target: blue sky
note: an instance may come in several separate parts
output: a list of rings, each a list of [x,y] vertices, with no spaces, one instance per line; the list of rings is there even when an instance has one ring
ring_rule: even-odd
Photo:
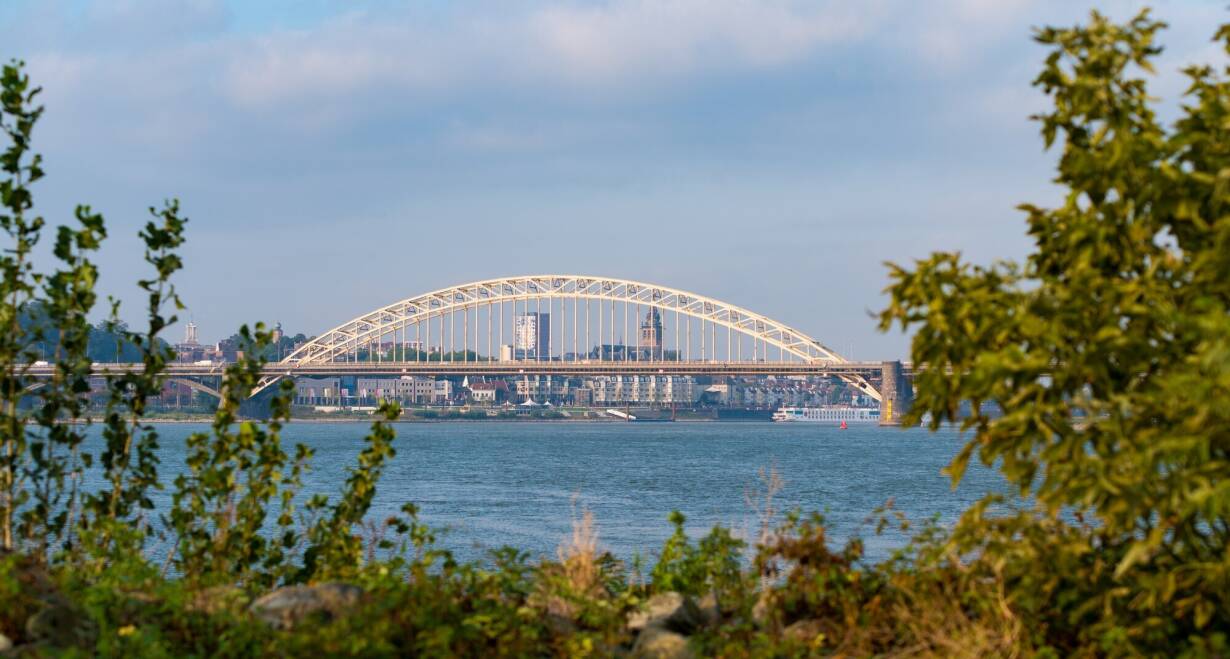
[[[604,2],[276,0],[6,0],[0,7],[0,56],[26,59],[49,107],[36,138],[51,175],[36,189],[39,208],[51,222],[65,221],[76,203],[88,203],[106,214],[113,237],[100,258],[106,292],[120,296],[134,319],[141,303],[132,284],[142,273],[135,233],[148,206],[178,196],[191,221],[180,290],[207,341],[227,336],[243,321],[281,321],[288,330],[316,333],[377,306],[450,284],[503,275],[557,272],[621,276],[683,288],[736,303],[793,325],[857,359],[904,357],[907,338],[877,333],[869,313],[884,306],[885,261],[907,262],[936,250],[961,250],[974,261],[1021,257],[1028,248],[1018,202],[1054,203],[1048,155],[1027,117],[1046,103],[1029,85],[1045,53],[1030,40],[1031,27],[1080,21],[1094,3],[1015,0],[609,0]],[[1217,59],[1214,26],[1229,19],[1223,1],[1153,2],[1157,16],[1171,23],[1153,92],[1172,108],[1183,88],[1182,64]],[[1131,16],[1141,2],[1095,3],[1116,18]]]

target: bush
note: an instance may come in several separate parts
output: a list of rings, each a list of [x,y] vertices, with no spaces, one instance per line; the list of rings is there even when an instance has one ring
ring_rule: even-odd
[[[1141,72],[1151,71],[1160,24],[1144,12],[1123,26],[1095,14],[1088,26],[1039,30],[1037,40],[1052,50],[1036,83],[1054,99],[1054,109],[1037,117],[1047,145],[1062,144],[1057,181],[1069,190],[1060,208],[1023,205],[1037,249],[1025,263],[972,268],[955,254],[936,254],[909,270],[893,267],[892,302],[880,322],[915,329],[912,359],[926,369],[917,376],[918,394],[906,424],[930,413],[933,426],[952,419],[961,401],[973,401],[973,414],[961,423],[974,433],[949,469],[955,484],[973,455],[999,470],[1034,505],[992,515],[1002,500],[992,497],[966,512],[949,543],[954,553],[978,556],[979,566],[1005,580],[1012,607],[1031,620],[1034,642],[1065,654],[1096,648],[1133,653],[1205,652],[1224,646],[1230,623],[1230,525],[1230,281],[1230,82],[1207,66],[1186,69],[1190,84],[1182,118],[1169,130],[1158,123]],[[999,402],[1004,415],[992,419],[978,411],[980,401]],[[1230,53],[1229,25],[1216,35]]]

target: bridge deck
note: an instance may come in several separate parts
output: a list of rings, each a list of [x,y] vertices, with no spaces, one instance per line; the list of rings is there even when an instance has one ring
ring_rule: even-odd
[[[651,361],[637,362],[565,361],[446,362],[381,362],[331,363],[300,365],[272,363],[262,368],[265,376],[399,376],[404,375],[445,376],[450,375],[491,376],[544,375],[565,376],[643,375],[709,376],[811,376],[848,375],[879,376],[883,362],[812,363],[801,362]],[[168,364],[166,374],[172,376],[220,376],[226,365],[174,364]],[[142,368],[141,364],[95,364],[95,370],[98,375],[121,374]],[[39,366],[29,367],[28,376],[49,377],[54,373],[54,366]]]

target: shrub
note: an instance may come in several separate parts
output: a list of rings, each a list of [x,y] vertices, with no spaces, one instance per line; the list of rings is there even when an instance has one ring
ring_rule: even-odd
[[[1041,29],[1035,38],[1052,50],[1035,84],[1051,96],[1055,108],[1037,117],[1047,146],[1062,145],[1056,182],[1068,189],[1061,207],[1023,206],[1036,249],[1026,263],[973,267],[951,253],[936,254],[910,269],[893,267],[892,302],[880,322],[916,329],[912,347],[918,394],[906,423],[931,415],[933,427],[951,419],[962,400],[975,403],[963,425],[973,436],[949,468],[955,484],[974,453],[985,465],[998,465],[1007,480],[1036,504],[1010,513],[989,514],[1001,500],[990,498],[965,513],[950,541],[954,552],[978,557],[980,569],[1001,571],[1012,607],[1039,622],[1030,628],[1035,642],[1066,654],[1089,648],[1142,653],[1204,652],[1224,646],[1230,623],[1230,525],[1230,289],[1230,80],[1205,65],[1186,69],[1190,84],[1180,119],[1169,129],[1159,124],[1141,72],[1151,71],[1160,24],[1144,12],[1120,26],[1095,13],[1087,26]],[[978,411],[980,401],[999,402],[1004,415],[993,419]],[[1229,25],[1216,36],[1230,53]]]

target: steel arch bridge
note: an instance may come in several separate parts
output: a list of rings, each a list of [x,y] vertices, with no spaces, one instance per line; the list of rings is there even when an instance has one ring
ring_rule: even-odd
[[[296,349],[277,364],[278,373],[264,377],[259,392],[283,376],[365,364],[386,372],[398,365],[437,366],[454,372],[472,363],[475,373],[489,371],[494,364],[514,362],[530,373],[538,362],[542,371],[561,371],[561,364],[577,369],[615,362],[624,364],[630,373],[695,371],[697,365],[746,365],[748,370],[807,365],[811,372],[832,366],[833,374],[878,401],[882,395],[858,370],[841,368],[852,363],[817,340],[781,322],[728,302],[661,285],[618,278],[577,275],[550,274],[507,277],[466,283],[407,298],[344,322]]]

